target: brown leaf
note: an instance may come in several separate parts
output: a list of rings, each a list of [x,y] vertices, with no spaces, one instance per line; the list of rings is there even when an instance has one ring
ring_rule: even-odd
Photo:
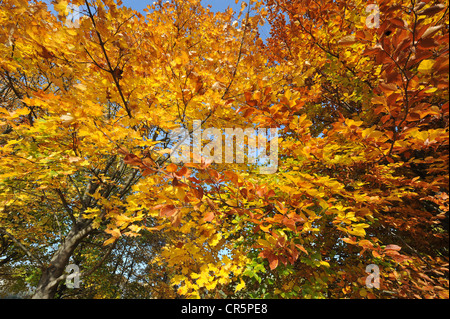
[[[443,4],[438,4],[433,6],[432,6],[423,10],[419,12],[418,11],[418,15],[426,15],[430,16],[435,14],[441,11],[447,7]]]
[[[130,165],[134,166],[142,164],[142,160],[137,156],[133,154],[130,153],[126,155],[124,159],[124,163]]]
[[[344,46],[353,44],[357,42],[355,35],[349,35],[345,36],[338,41],[338,44]]]
[[[432,26],[426,29],[427,30],[423,33],[422,38],[426,38],[431,36],[446,26],[442,24],[443,25],[433,26]]]

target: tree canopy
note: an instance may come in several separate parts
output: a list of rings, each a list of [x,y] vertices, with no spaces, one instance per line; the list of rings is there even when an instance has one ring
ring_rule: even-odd
[[[371,5],[363,0],[252,0],[242,3],[240,12],[213,12],[198,0],[153,2],[144,14],[123,6],[120,0],[56,0],[51,6],[36,0],[0,0],[0,296],[16,294],[41,298],[448,298],[449,103],[448,99],[449,43],[449,1],[381,0]],[[278,128],[278,168],[271,174],[261,174],[258,169],[263,163],[242,163],[212,162],[191,149],[192,161],[177,163],[169,154],[176,147],[170,132],[182,128],[195,135],[194,121],[200,121],[203,129],[249,129]],[[80,267],[80,288],[73,289],[66,284],[68,264]],[[368,265],[379,268],[379,287],[367,287]],[[266,22],[271,25],[270,37],[263,39],[257,29]],[[79,10],[78,20],[68,23],[73,8]]]

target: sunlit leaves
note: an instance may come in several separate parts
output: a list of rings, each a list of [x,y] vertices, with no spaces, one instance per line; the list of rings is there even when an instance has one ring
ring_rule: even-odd
[[[232,297],[322,298],[445,297],[448,284],[448,248],[443,244],[448,237],[448,32],[448,13],[444,4],[380,2],[380,27],[373,28],[366,26],[366,1],[264,1],[243,2],[237,21],[232,12],[212,13],[197,1],[171,1],[150,5],[145,17],[112,1],[90,1],[91,13],[84,9],[79,28],[67,27],[63,22],[71,6],[84,4],[80,1],[55,1],[56,16],[43,5],[24,1],[4,1],[1,5],[0,55],[1,73],[0,201],[0,226],[13,231],[20,242],[50,260],[57,247],[81,220],[96,229],[85,240],[99,251],[89,253],[86,264],[90,266],[108,249],[137,242],[153,251],[145,261],[149,290],[160,296],[195,298]],[[199,120],[207,128],[279,128],[278,169],[273,175],[256,174],[253,165],[213,163],[188,150],[192,163],[172,163],[170,132],[182,127],[194,132],[193,120]],[[367,264],[382,265],[382,290],[364,288],[364,269]],[[272,27],[271,37],[262,41],[255,29],[265,18]],[[244,12],[253,10],[247,20]]]

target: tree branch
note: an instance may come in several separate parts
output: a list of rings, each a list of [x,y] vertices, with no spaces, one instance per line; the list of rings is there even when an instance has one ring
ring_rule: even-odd
[[[43,268],[45,267],[43,263],[35,256],[18,240],[11,234],[5,229],[2,227],[0,227],[0,233],[2,233],[7,236],[11,238],[11,240],[21,248],[30,258],[38,263],[41,268]]]
[[[62,192],[60,189],[57,189],[55,190],[61,200],[62,203],[69,216],[71,220],[75,225],[76,221],[76,220],[73,214],[73,210],[71,209]]]

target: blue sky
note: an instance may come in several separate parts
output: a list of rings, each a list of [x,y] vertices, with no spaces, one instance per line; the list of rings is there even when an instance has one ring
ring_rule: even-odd
[[[216,12],[220,12],[225,11],[230,6],[235,12],[239,12],[241,5],[242,0],[239,1],[237,5],[234,0],[202,0],[203,6],[211,5],[211,11]],[[152,4],[154,0],[122,0],[124,6],[129,7],[142,12],[143,9],[147,7],[147,5]],[[267,23],[264,26],[260,27],[260,34],[263,39],[269,37],[270,28]]]
[[[226,10],[229,5],[232,8],[236,11],[240,8],[240,4],[236,5],[234,0],[202,0],[203,5],[206,6],[209,4],[212,6],[211,10],[217,12]],[[142,11],[147,5],[152,3],[155,0],[122,0],[123,4],[128,7],[130,7],[136,10]]]
[[[214,12],[220,12],[225,11],[230,6],[235,12],[239,12],[241,5],[242,0],[239,1],[237,5],[234,0],[202,0],[202,4],[206,7],[206,6],[211,5],[210,10]],[[143,11],[148,5],[154,3],[152,2],[156,0],[122,0],[124,6],[132,8],[145,14]],[[264,26],[260,26],[259,29],[261,37],[263,40],[269,37],[270,33],[270,27],[267,23]],[[52,10],[54,6],[50,4],[52,0],[42,0],[49,5],[50,10]],[[246,1],[248,4],[248,0],[243,0]]]

